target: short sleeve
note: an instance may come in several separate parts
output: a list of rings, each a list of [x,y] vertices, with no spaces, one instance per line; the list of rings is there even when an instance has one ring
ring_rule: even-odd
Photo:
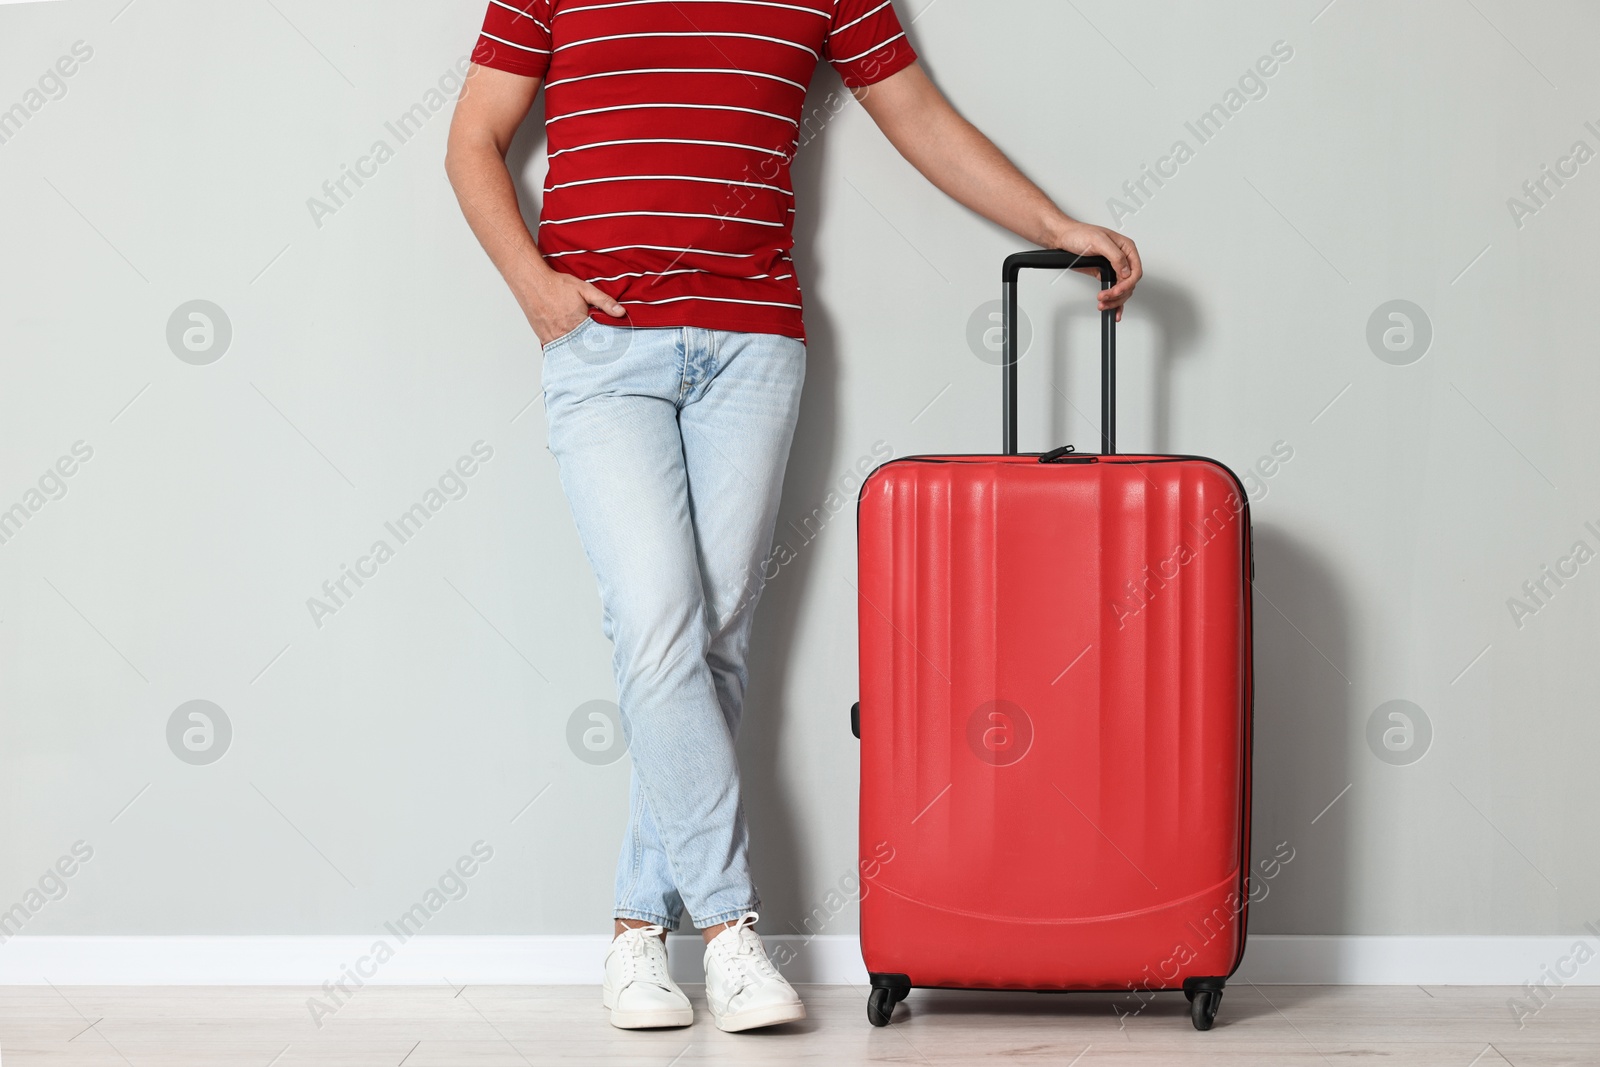
[[[475,64],[529,77],[543,77],[548,68],[552,50],[550,26],[553,0],[490,0],[483,26],[471,59]]]
[[[917,57],[893,8],[892,0],[838,0],[824,54],[838,71],[847,87],[861,88],[882,80],[911,65]]]

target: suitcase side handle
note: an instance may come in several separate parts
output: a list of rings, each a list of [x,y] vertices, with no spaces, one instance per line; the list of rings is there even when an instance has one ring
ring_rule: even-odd
[[[1003,455],[1017,455],[1017,399],[1018,367],[1017,334],[1011,327],[1018,317],[1017,283],[1022,269],[1056,269],[1092,268],[1099,272],[1102,291],[1116,284],[1116,272],[1105,257],[1094,255],[1083,255],[1057,250],[1039,250],[1012,254],[1003,263],[1002,327],[1004,336],[1002,387]],[[1101,317],[1102,380],[1102,453],[1108,455],[1116,454],[1115,337],[1116,311],[1105,311]]]

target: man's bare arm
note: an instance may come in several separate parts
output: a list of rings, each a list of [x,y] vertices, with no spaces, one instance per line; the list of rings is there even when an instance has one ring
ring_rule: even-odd
[[[932,183],[961,204],[1040,246],[1105,256],[1117,270],[1118,284],[1100,295],[1101,309],[1122,307],[1143,275],[1139,255],[1133,242],[1119,233],[1072,219],[1029,179],[979,130],[960,116],[917,63],[885,79],[853,92],[896,149]]]
[[[515,187],[504,158],[515,133],[531,109],[542,80],[475,65],[470,68],[451,123],[446,158],[447,174],[469,225],[510,288],[543,345],[580,326],[592,305],[616,317],[625,314],[622,306],[593,285],[551,268],[544,260],[520,213]]]

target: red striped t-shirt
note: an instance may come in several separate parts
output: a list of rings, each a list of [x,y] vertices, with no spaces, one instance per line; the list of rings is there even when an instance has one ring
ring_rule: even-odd
[[[803,115],[807,87],[821,57],[830,60],[850,88],[867,86],[907,67],[916,57],[889,0],[491,0],[473,62],[545,81],[549,165],[537,241],[551,267],[585,279],[623,304],[634,327],[681,326],[780,334],[804,340],[801,299],[792,258],[795,206],[789,166],[801,143],[815,136],[833,113],[823,105]],[[595,310],[595,321],[618,321]]]

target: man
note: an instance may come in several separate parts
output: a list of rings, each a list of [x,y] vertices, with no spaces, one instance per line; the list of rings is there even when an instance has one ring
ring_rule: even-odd
[[[667,973],[664,939],[686,913],[705,938],[706,997],[717,1027],[735,1032],[804,1018],[802,1001],[769,961],[759,939],[734,741],[747,684],[746,655],[763,559],[770,549],[804,373],[805,333],[792,249],[795,208],[790,178],[807,85],[825,57],[897,149],[936,186],[975,211],[1040,245],[1107,256],[1119,274],[1100,306],[1120,309],[1142,276],[1137,250],[1124,236],[1068,218],[949,105],[923,72],[889,0],[492,0],[450,134],[447,169],[465,215],[540,339],[550,448],[599,588],[633,768],[630,817],[617,873],[614,938],[606,958],[603,1000],[616,1027],[688,1026],[691,1005]],[[523,223],[504,154],[542,86],[547,90],[548,168],[537,241]]]

